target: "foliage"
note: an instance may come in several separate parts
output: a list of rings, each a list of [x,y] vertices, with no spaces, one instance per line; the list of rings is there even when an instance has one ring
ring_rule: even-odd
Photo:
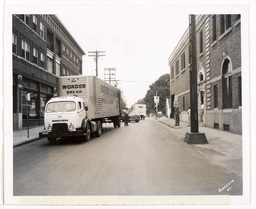
[[[163,74],[159,79],[149,86],[149,89],[146,94],[144,98],[142,99],[143,103],[147,105],[147,114],[154,113],[156,113],[156,110],[154,100],[154,96],[159,96],[158,112],[159,111],[161,111],[165,116],[166,112],[166,101],[167,97],[169,100],[170,96],[170,74]]]

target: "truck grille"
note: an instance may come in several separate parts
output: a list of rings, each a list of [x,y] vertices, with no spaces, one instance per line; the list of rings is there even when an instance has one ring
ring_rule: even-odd
[[[69,132],[68,127],[68,125],[64,123],[59,123],[61,124],[53,124],[53,132],[57,135],[62,135]]]

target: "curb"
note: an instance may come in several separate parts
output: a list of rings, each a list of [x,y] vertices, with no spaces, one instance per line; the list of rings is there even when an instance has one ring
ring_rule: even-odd
[[[28,144],[35,141],[42,139],[44,137],[37,137],[39,138],[34,138],[21,142],[14,145],[13,144],[13,148],[15,148],[23,145]]]
[[[165,123],[162,121],[157,121],[159,122],[170,127],[174,129],[181,129],[181,127],[180,126],[176,126]]]

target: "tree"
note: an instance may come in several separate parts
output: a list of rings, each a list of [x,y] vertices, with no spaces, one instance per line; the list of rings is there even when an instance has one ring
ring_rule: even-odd
[[[159,96],[159,98],[158,111],[164,112],[163,113],[165,116],[166,112],[166,101],[167,97],[169,100],[170,96],[170,74],[165,74],[161,76],[160,75],[159,79],[149,86],[149,89],[143,99],[144,102],[147,106],[147,114],[152,113],[156,113],[156,110],[154,100],[154,96]]]

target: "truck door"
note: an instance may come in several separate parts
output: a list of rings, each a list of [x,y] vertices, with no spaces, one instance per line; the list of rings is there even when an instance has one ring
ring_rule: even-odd
[[[77,128],[80,128],[82,123],[82,121],[85,117],[85,110],[83,106],[82,107],[82,102],[80,101],[78,102],[77,113]]]

